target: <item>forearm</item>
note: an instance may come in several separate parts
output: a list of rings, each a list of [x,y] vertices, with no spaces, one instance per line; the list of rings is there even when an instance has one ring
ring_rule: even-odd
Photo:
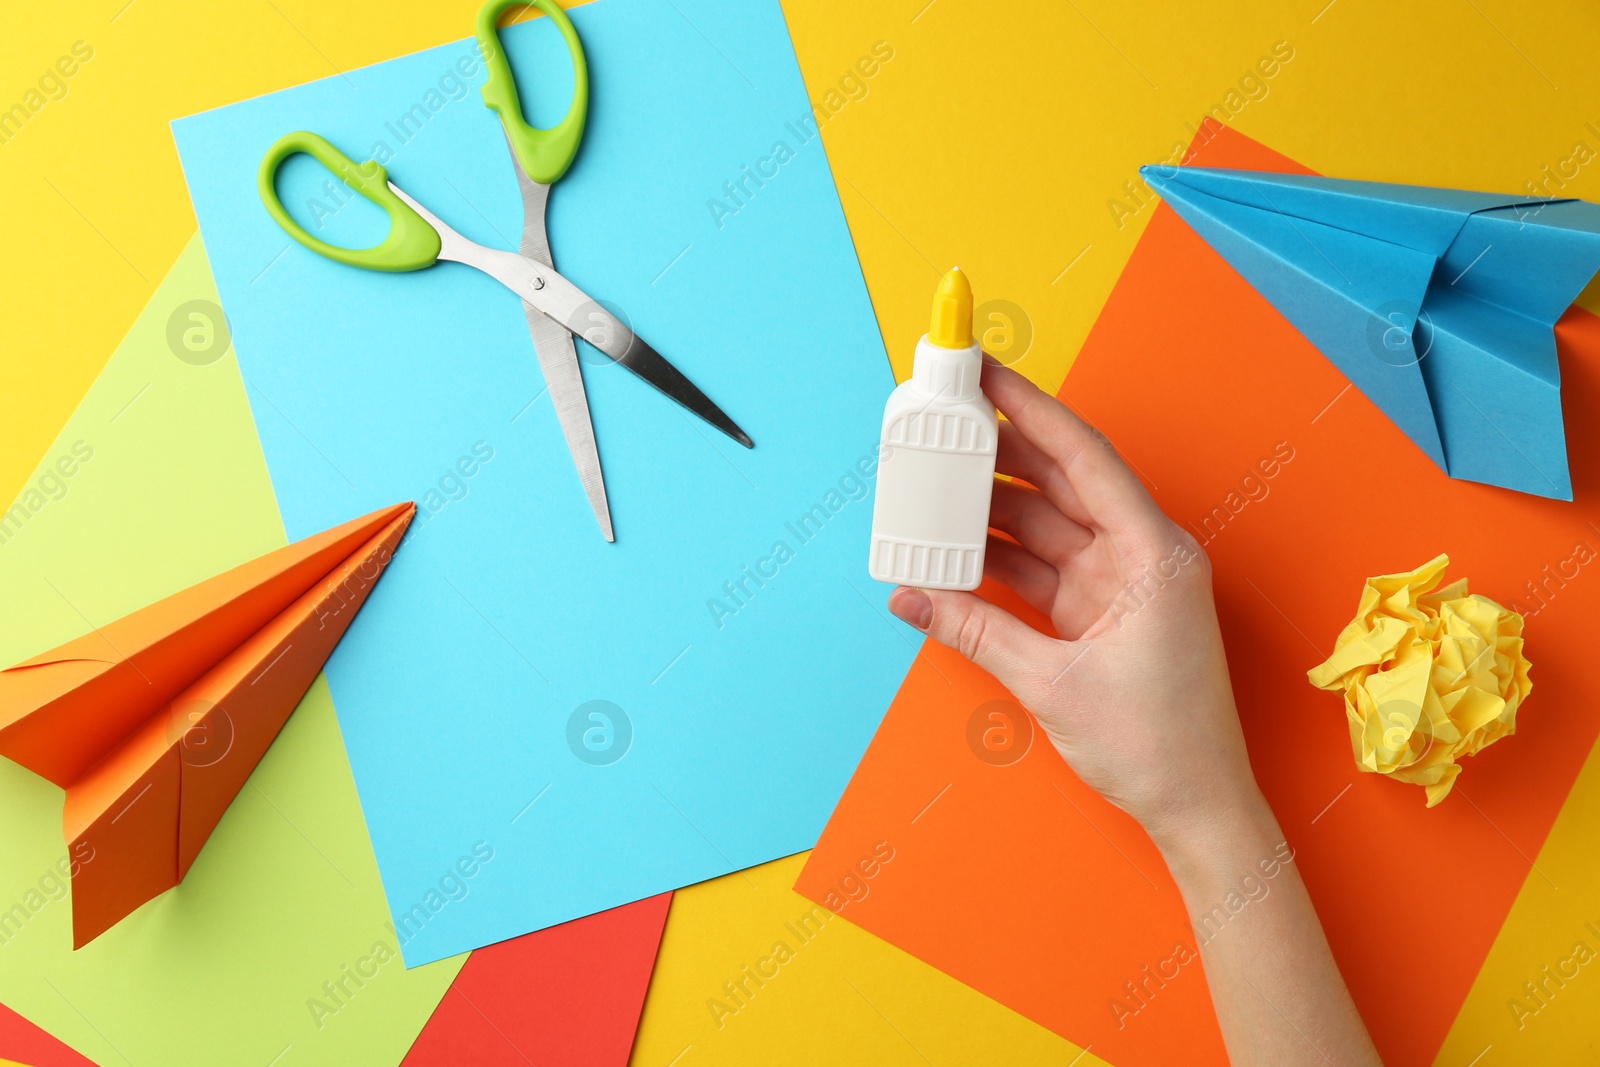
[[[992,362],[983,369],[983,388],[1002,412],[996,472],[1017,480],[993,487],[985,571],[1049,618],[1055,639],[971,592],[900,588],[889,598],[890,611],[996,676],[1031,712],[1079,778],[1141,822],[1161,849],[1186,901],[1227,1048],[1235,1064],[1375,1065],[1378,1059],[1344,985],[1276,821],[1256,787],[1233,702],[1207,556],[1195,538],[1160,511],[1138,476],[1095,429],[1016,372]]]
[[[1185,901],[1230,1059],[1234,1065],[1367,1065],[1380,1063],[1335,963],[1289,848],[1269,807],[1251,787],[1252,796],[1225,813],[1157,840]]]

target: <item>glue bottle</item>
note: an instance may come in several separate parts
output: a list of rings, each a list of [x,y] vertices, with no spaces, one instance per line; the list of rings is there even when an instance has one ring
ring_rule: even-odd
[[[966,276],[956,267],[944,275],[935,294],[929,331],[917,344],[911,377],[895,389],[887,403],[882,428],[869,561],[870,576],[879,581],[924,588],[973,590],[982,579],[997,442],[997,413],[979,389],[983,354],[972,336],[972,291]]]

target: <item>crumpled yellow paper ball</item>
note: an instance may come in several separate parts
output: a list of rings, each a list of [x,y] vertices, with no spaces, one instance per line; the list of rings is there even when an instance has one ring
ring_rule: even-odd
[[[1343,693],[1354,756],[1361,769],[1424,786],[1430,809],[1448,794],[1461,768],[1455,762],[1514,732],[1516,711],[1531,691],[1529,664],[1523,653],[1523,617],[1484,596],[1468,594],[1466,578],[1435,590],[1450,560],[1443,554],[1414,571],[1368,579],[1355,619],[1340,633],[1332,656],[1307,673],[1313,686]]]

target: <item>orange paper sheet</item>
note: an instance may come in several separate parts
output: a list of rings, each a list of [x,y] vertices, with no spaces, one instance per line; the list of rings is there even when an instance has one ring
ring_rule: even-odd
[[[64,825],[71,865],[74,948],[83,946],[140,905],[181,881],[221,817],[314,679],[381,575],[415,512],[408,503],[386,508],[257,558],[0,672],[0,753],[65,788]]]
[[[1282,824],[1345,977],[1388,1065],[1429,1064],[1484,958],[1533,861],[1600,727],[1593,694],[1591,619],[1600,611],[1600,574],[1588,573],[1600,542],[1600,427],[1588,413],[1600,405],[1600,318],[1573,309],[1557,327],[1576,504],[1450,480],[1165,205],[1157,210],[1060,394],[1110,437],[1170,515],[1193,531],[1209,552],[1239,708],[1256,773]],[[912,669],[796,885],[805,895],[1119,1066],[1226,1063],[1188,918],[1158,855],[1137,825],[1083,786],[993,679],[930,641]],[[1474,589],[1527,616],[1526,638],[1539,678],[1512,737],[1478,754],[1448,800],[1427,810],[1411,786],[1356,771],[1340,699],[1306,685],[1305,672],[1331,653],[1367,575],[1399,572],[1443,551]],[[1197,165],[1306,172],[1235,132],[1208,126],[1192,158]],[[1241,869],[1239,903],[1273,887]],[[895,848],[893,865],[870,863],[879,841]]]

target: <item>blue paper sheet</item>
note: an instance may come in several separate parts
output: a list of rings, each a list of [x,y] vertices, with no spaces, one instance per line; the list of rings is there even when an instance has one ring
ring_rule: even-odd
[[[1553,325],[1600,267],[1600,206],[1571,199],[1532,201],[1514,196],[1296,175],[1201,168],[1145,167],[1140,172],[1171,206],[1436,463],[1453,476],[1569,501],[1573,494],[1567,461]]]
[[[578,162],[551,193],[548,225],[557,268],[626,318],[751,434],[757,447],[744,451],[590,348],[579,344],[618,540],[601,540],[556,424],[516,297],[485,276],[455,263],[395,276],[339,266],[290,243],[257,200],[255,171],[268,144],[291,129],[318,131],[359,161],[377,153],[394,182],[475,241],[514,249],[522,211],[501,128],[476,93],[484,75],[468,40],[181,120],[175,135],[289,536],[294,539],[400,498],[422,505],[411,535],[327,668],[345,743],[408,966],[432,960],[811,847],[921,641],[886,614],[886,592],[865,577],[878,423],[893,380],[779,7],[775,0],[599,0],[571,12],[587,51],[593,100]],[[303,224],[344,244],[372,243],[384,220],[303,156],[280,174],[280,195]],[[570,100],[570,68],[556,32],[542,18],[503,33],[533,122],[548,126]]]

